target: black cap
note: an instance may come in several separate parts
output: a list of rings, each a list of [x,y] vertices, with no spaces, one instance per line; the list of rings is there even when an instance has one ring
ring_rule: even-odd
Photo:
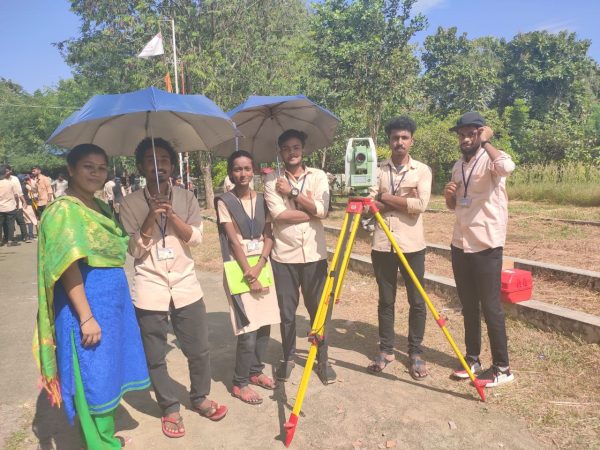
[[[449,131],[454,132],[461,128],[466,126],[470,126],[481,127],[486,125],[485,119],[481,116],[480,112],[472,111],[464,114],[458,119],[456,126],[452,127]]]

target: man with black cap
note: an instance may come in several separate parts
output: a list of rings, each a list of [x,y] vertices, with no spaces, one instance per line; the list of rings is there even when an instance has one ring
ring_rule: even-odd
[[[468,112],[461,116],[456,125],[449,130],[457,133],[463,157],[456,162],[453,168],[451,181],[446,184],[444,192],[447,207],[455,212],[456,217],[451,248],[453,271],[464,318],[466,353],[465,358],[481,386],[493,387],[512,381],[515,376],[510,372],[504,312],[500,300],[500,291],[503,248],[506,236],[508,217],[508,199],[506,189],[506,177],[514,170],[515,165],[510,156],[490,143],[493,133],[492,129],[486,125],[484,118],[477,112]],[[487,327],[493,361],[490,368],[483,372],[479,357],[481,346],[481,331],[480,310],[482,310]],[[466,371],[461,367],[452,373],[457,378],[468,378]]]

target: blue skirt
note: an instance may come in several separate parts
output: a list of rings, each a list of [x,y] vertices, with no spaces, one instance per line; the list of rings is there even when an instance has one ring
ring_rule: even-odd
[[[83,279],[86,295],[93,315],[100,326],[102,334],[100,343],[92,347],[84,348],[81,343],[81,332],[79,326],[79,319],[60,281],[56,283],[54,293],[55,324],[59,381],[66,412],[71,424],[76,413],[74,403],[75,387],[71,335],[73,335],[86,399],[91,414],[103,414],[116,408],[125,392],[149,388],[150,382],[138,324],[135,315],[128,284],[123,268],[94,268],[80,261],[79,266]]]

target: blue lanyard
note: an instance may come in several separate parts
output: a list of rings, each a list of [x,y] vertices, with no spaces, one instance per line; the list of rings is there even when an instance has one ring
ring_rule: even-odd
[[[393,174],[391,165],[388,165],[390,178],[390,182],[392,195],[396,195],[397,190],[394,185]],[[398,186],[399,188],[403,181],[408,171],[408,170],[403,173],[403,174],[399,181]]]
[[[464,193],[463,197],[466,198],[467,196],[468,185],[469,185],[471,177],[476,167],[479,160],[483,155],[485,153],[485,149],[477,158],[474,163],[468,177],[465,179],[464,161],[461,167],[462,171],[462,175],[464,186],[465,186]]]

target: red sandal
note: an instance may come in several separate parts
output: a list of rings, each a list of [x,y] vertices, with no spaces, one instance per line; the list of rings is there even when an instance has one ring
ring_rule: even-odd
[[[246,403],[253,405],[258,405],[262,404],[263,400],[254,390],[250,390],[259,397],[252,398],[242,393],[243,388],[234,385],[232,388],[231,395],[236,398],[237,398]]]
[[[249,383],[263,388],[269,390],[274,390],[277,386],[276,382],[269,377],[263,373],[259,373],[249,377]],[[268,380],[268,382],[264,380]]]
[[[161,417],[161,421],[162,429],[163,434],[170,438],[179,438],[185,436],[185,430],[181,431],[179,429],[183,422],[183,418],[180,416],[179,418]],[[179,428],[176,430],[172,430],[167,427],[167,423],[175,424]]]
[[[193,409],[202,416],[212,421],[219,421],[226,416],[228,411],[228,407],[224,405],[220,405],[214,401],[210,400],[210,406],[201,409],[200,405],[194,406]]]

